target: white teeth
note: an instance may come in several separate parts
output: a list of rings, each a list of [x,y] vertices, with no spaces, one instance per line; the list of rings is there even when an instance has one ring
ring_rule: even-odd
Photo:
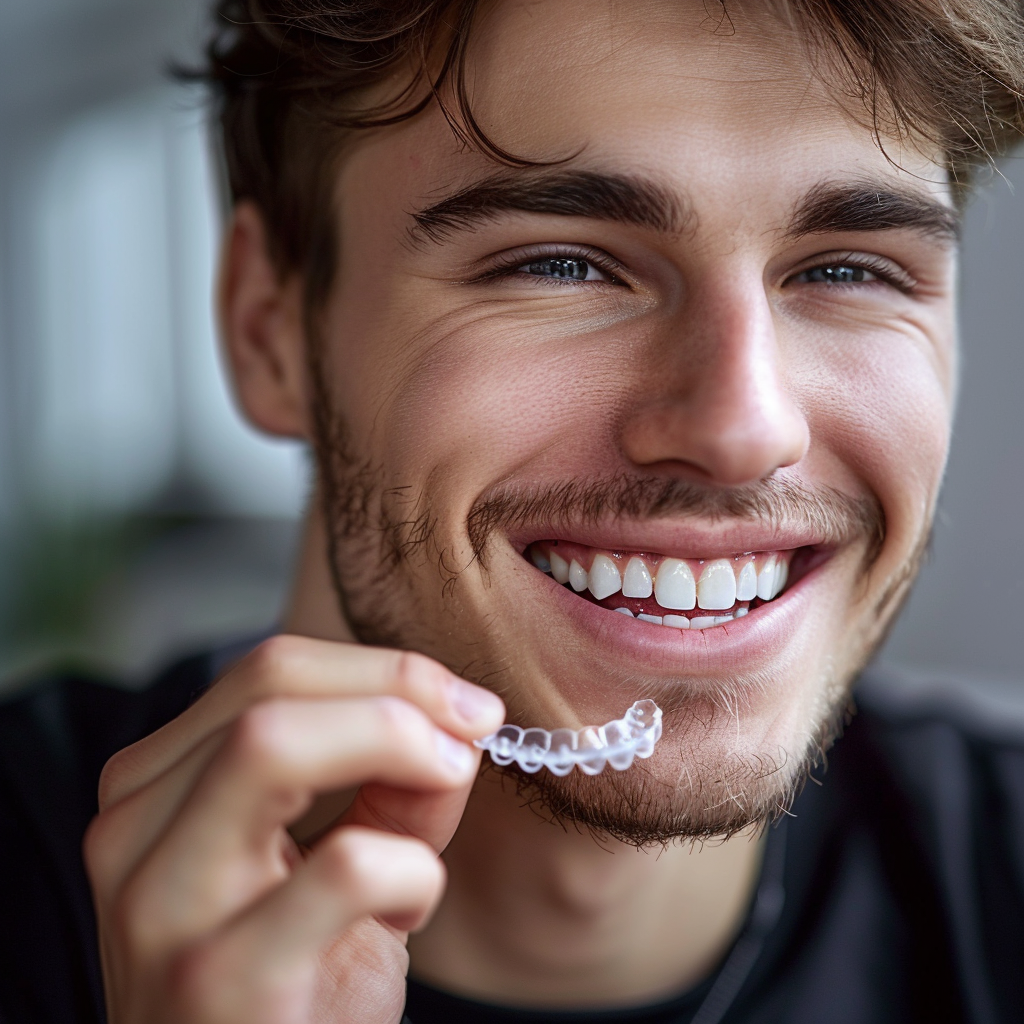
[[[764,601],[771,600],[774,596],[774,582],[776,562],[776,558],[773,554],[768,559],[758,575],[757,592],[757,597]]]
[[[569,566],[568,562],[555,552],[551,551],[549,555],[552,577],[559,583],[564,585],[569,579]]]
[[[748,614],[749,609],[745,606],[741,606],[732,614],[717,616],[701,616],[690,619],[684,616],[668,615],[661,617],[642,613],[636,614],[636,618],[645,622],[677,629],[705,629],[731,622]],[[615,611],[633,616],[628,609],[619,607]]]
[[[618,592],[622,588],[622,583],[618,568],[613,560],[607,556],[598,554],[594,559],[589,574],[589,589],[596,600],[602,600]]]
[[[757,598],[769,602],[785,590],[789,574],[788,560],[773,554],[769,555],[758,574],[755,562],[749,555],[737,574],[734,566],[738,559],[719,558],[705,564],[698,581],[686,560],[665,557],[659,564],[655,579],[643,558],[631,556],[622,575],[619,563],[607,554],[595,554],[589,573],[575,558],[570,563],[553,549],[545,553],[533,547],[529,554],[534,565],[543,572],[548,572],[560,584],[570,583],[577,593],[589,589],[595,600],[602,601],[621,591],[624,597],[639,599],[654,597],[662,608],[682,611],[697,608],[712,612],[729,610],[738,602],[749,602]],[[733,616],[703,616],[691,619],[680,616],[665,616],[663,622],[676,628],[703,628],[748,614],[749,607],[738,608]],[[655,621],[658,617],[641,615],[645,621]],[[616,608],[621,613],[633,615],[627,608]]]
[[[687,617],[671,615],[667,615],[663,617],[663,625],[681,629],[690,629],[690,621]]]
[[[686,562],[672,558],[667,558],[659,564],[655,584],[655,594],[658,604],[665,608],[677,610],[689,610],[694,608],[696,603],[696,586],[693,574]]]
[[[732,607],[736,602],[737,591],[736,578],[729,560],[725,559],[715,559],[704,568],[697,586],[697,604],[703,610],[724,610]]]
[[[588,588],[588,574],[584,568],[574,559],[569,566],[569,582],[575,591],[580,592]]]
[[[636,598],[643,599],[651,597],[653,593],[653,587],[651,575],[645,563],[639,557],[632,557],[629,561],[623,578],[622,589],[623,596],[630,598]]]
[[[757,595],[757,575],[755,566],[753,561],[748,561],[743,567],[738,578],[737,585],[737,600],[742,601],[749,601],[754,599]]]
[[[779,561],[776,568],[774,583],[774,592],[773,597],[781,593],[785,587],[788,579],[788,564],[784,561]]]

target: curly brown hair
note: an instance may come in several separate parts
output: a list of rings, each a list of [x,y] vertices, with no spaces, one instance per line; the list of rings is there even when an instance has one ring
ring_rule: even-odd
[[[481,0],[218,0],[204,77],[218,97],[222,144],[232,198],[254,200],[267,220],[274,257],[281,272],[301,271],[310,289],[323,292],[333,272],[333,233],[327,216],[334,159],[345,136],[356,128],[385,125],[415,116],[433,101],[439,103],[456,135],[495,159],[512,165],[529,163],[497,145],[479,128],[467,99],[463,75],[472,24]],[[789,21],[816,53],[831,55],[830,71],[840,70],[839,87],[862,102],[866,121],[880,137],[916,136],[944,152],[957,192],[963,197],[976,169],[1006,152],[1024,131],[1024,21],[1019,0],[771,0],[779,15]],[[360,104],[361,92],[405,67],[411,70],[403,88],[381,105]],[[705,0],[716,5],[726,26],[732,0]]]

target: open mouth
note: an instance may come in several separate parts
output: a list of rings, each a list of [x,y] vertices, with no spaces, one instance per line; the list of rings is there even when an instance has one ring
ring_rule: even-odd
[[[811,549],[752,552],[711,559],[681,559],[657,554],[610,551],[558,540],[532,542],[524,553],[534,566],[581,597],[604,608],[660,626],[683,630],[715,628],[730,623],[777,599],[786,590],[795,560],[806,562]]]

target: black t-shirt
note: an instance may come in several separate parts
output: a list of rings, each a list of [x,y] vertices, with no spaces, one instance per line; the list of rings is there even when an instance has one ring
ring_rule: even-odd
[[[793,1024],[868,1024],[969,1021],[978,1024],[1024,1022],[1024,730],[1008,720],[1002,724],[973,715],[970,708],[892,699],[885,676],[869,672],[858,687],[859,712],[829,756],[829,769],[805,787],[788,818],[769,833],[761,878],[743,930],[717,970],[698,988],[655,1006],[600,1012],[519,1011],[473,1003],[410,981],[406,1017],[414,1024]],[[80,853],[82,834],[95,810],[97,778],[107,757],[179,714],[208,685],[233,651],[183,661],[143,692],[126,692],[74,674],[51,678],[0,708],[0,1021],[9,1024],[99,1024],[104,1018],[94,918]]]

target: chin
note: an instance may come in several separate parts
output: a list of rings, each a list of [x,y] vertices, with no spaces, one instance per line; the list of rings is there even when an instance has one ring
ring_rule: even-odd
[[[501,774],[536,811],[554,823],[584,828],[596,835],[639,847],[664,845],[675,840],[725,838],[740,832],[762,828],[787,812],[806,779],[839,734],[850,712],[847,681],[824,678],[805,689],[813,694],[810,700],[795,699],[792,692],[779,698],[780,682],[768,675],[734,680],[729,687],[702,685],[655,696],[665,714],[663,735],[652,756],[620,772],[608,767],[598,776],[586,775],[577,770],[561,778],[543,769],[530,775],[514,764],[500,768],[489,762],[485,770]]]
[[[637,698],[655,699],[664,714],[664,732],[652,757],[619,772],[607,767],[600,775],[527,773],[516,766],[487,768],[503,775],[533,807],[552,820],[637,846],[730,835],[764,826],[786,812],[807,777],[840,732],[850,710],[849,687],[872,649],[854,623],[869,612],[853,607],[852,595],[863,574],[864,551],[808,544],[699,559],[605,549],[612,567],[577,542],[514,545],[503,576],[514,581],[515,594],[503,606],[521,610],[495,638],[508,654],[494,662],[515,665],[499,676],[511,720],[524,728],[598,725],[621,716]],[[657,580],[666,567],[684,582],[676,591]],[[628,584],[629,563],[635,559],[644,563]],[[717,593],[700,583],[717,575]],[[601,575],[592,589],[595,562]]]

